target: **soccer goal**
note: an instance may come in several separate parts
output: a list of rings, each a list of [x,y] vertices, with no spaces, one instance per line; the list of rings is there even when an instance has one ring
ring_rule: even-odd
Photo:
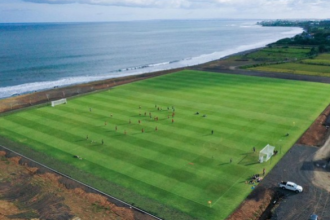
[[[262,163],[267,161],[273,156],[275,147],[268,144],[259,152],[259,162]]]
[[[64,104],[68,103],[67,102],[67,99],[63,98],[65,99],[56,100],[51,102],[51,106],[53,107],[57,105]]]

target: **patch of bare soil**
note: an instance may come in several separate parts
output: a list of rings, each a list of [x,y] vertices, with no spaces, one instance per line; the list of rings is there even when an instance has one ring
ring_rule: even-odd
[[[50,173],[44,173],[40,174],[36,168],[31,168],[20,164],[21,158],[17,157],[9,158],[5,158],[5,152],[1,151],[0,154],[0,220],[38,219],[65,220],[79,218],[82,220],[86,219],[91,220],[150,220],[154,218],[148,216],[129,208],[116,206],[105,197],[95,193],[89,193],[82,189],[76,187],[69,189],[59,181],[62,177],[56,174]]]
[[[237,209],[234,213],[227,218],[227,220],[258,220],[260,217],[264,212],[271,202],[274,197],[275,193],[275,191],[271,189],[268,189],[260,185],[253,191],[251,193],[245,200]]]
[[[314,177],[312,181],[314,185],[324,189],[330,193],[330,137],[326,142],[316,153],[313,159],[315,172],[314,173]]]
[[[312,146],[322,146],[325,142],[330,133],[329,134],[329,129],[327,129],[324,125],[325,122],[327,117],[330,113],[330,105],[329,105],[308,129],[298,141],[297,144]]]

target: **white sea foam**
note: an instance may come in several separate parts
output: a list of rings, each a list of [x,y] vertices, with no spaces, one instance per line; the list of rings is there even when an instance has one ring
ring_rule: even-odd
[[[67,77],[57,80],[53,81],[48,81],[28,83],[12,86],[0,87],[0,99],[12,96],[38,91],[44,90],[51,89],[55,87],[60,87],[77,84],[95,81],[100,80],[120,77],[158,71],[178,68],[182,67],[186,67],[208,62],[214,60],[219,59],[232,54],[252,49],[259,48],[283,38],[284,37],[291,37],[302,32],[304,30],[301,28],[292,28],[292,30],[280,33],[276,36],[274,38],[263,41],[257,43],[245,45],[241,45],[234,48],[229,49],[201,55],[196,57],[187,58],[180,60],[171,61],[144,65],[138,67],[134,67],[126,68],[111,72],[107,74],[98,75],[94,76],[89,76]]]

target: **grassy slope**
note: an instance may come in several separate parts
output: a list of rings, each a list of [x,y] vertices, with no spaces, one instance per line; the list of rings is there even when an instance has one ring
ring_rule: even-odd
[[[248,68],[252,70],[265,71],[274,72],[289,73],[306,75],[321,76],[330,76],[330,54],[322,54],[317,57],[313,59],[308,59],[302,60],[299,64],[298,62],[292,63],[284,63],[280,64],[266,65],[256,67]]]
[[[326,106],[330,100],[329,95],[330,85],[311,83],[191,71],[184,71],[177,73],[163,76],[118,87],[108,91],[73,99],[66,105],[30,109],[0,118],[0,135],[7,136],[16,141],[24,143],[31,147],[98,176],[201,219],[223,219],[231,213],[250,192],[250,186],[243,184],[245,180],[256,173],[261,173],[263,168],[270,170],[280,158]],[[251,153],[254,145],[259,150],[268,143],[276,146],[282,153],[265,164],[257,164],[257,154]],[[172,105],[175,109],[175,123],[171,122]],[[159,122],[148,117],[149,112],[159,117]],[[73,159],[73,155],[80,155],[84,160]],[[149,204],[139,204],[141,208],[149,206]],[[290,133],[290,137],[284,137],[285,133]],[[154,104],[163,109],[158,111]],[[234,163],[228,163],[231,157]],[[207,201],[212,201],[211,208]],[[201,115],[194,115],[198,111]],[[141,132],[142,127],[146,132]],[[214,134],[210,135],[213,128]],[[105,144],[100,144],[103,139]]]
[[[330,54],[328,53],[324,54],[322,54],[313,59],[307,59],[302,61],[303,63],[310,64],[322,65],[326,65],[330,66]]]
[[[309,52],[310,52],[310,48],[303,48],[291,47],[287,48],[279,47],[273,47],[271,48],[264,48],[255,52],[251,53],[248,54],[243,57],[246,59],[259,60],[267,62],[273,62],[298,59],[303,59],[307,57]]]

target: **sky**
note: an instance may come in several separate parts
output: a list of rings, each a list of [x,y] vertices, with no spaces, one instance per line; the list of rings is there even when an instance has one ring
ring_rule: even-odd
[[[326,19],[330,18],[330,0],[0,0],[0,23],[27,22],[89,22],[112,21],[147,20],[172,19]]]

